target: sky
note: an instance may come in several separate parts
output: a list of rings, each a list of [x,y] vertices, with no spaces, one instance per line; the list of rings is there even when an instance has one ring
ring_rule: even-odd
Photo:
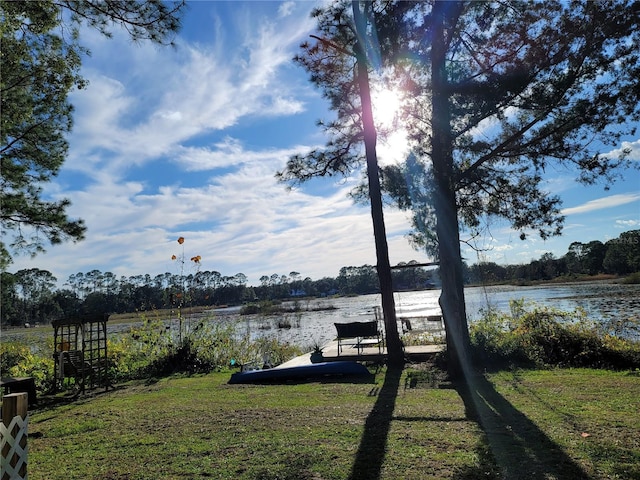
[[[68,136],[70,153],[59,175],[44,190],[51,199],[70,198],[69,217],[84,219],[87,229],[84,241],[52,246],[36,257],[16,256],[9,272],[31,267],[49,270],[62,285],[70,275],[95,269],[121,276],[189,273],[196,268],[219,272],[222,276],[246,275],[250,285],[259,285],[260,277],[296,273],[314,280],[338,276],[341,267],[377,264],[369,205],[356,205],[347,195],[362,177],[317,179],[290,191],[273,177],[291,155],[305,152],[326,142],[315,121],[332,118],[325,101],[292,59],[315,26],[308,13],[319,3],[309,1],[289,2],[191,1],[173,48],[146,43],[134,44],[118,29],[110,40],[91,30],[81,31],[81,42],[92,54],[83,60],[82,74],[89,82],[88,88],[73,93],[69,99],[75,108],[73,132]],[[573,241],[610,240],[625,231],[640,228],[640,179],[638,170],[624,171],[624,179],[605,191],[602,185],[583,187],[567,171],[550,171],[545,188],[563,198],[564,235],[543,241],[531,234],[525,242],[505,223],[495,223],[474,241],[480,254],[463,244],[463,255],[469,264],[480,260],[506,264],[528,263],[546,253],[563,256]],[[406,236],[410,229],[407,213],[387,207],[385,217],[391,264],[412,261],[425,262],[433,259],[409,246]],[[403,139],[397,135],[377,149],[381,163],[399,160],[406,153]],[[620,148],[631,147],[633,162],[640,162],[640,137],[626,138]],[[382,93],[376,106],[379,116],[394,105]],[[193,255],[202,257],[198,267],[188,261]],[[173,254],[187,261],[171,261]]]

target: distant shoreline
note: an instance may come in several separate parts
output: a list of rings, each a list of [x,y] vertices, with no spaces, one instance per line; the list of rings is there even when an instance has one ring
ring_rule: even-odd
[[[562,276],[547,280],[524,280],[520,282],[512,280],[499,282],[485,282],[479,283],[477,282],[465,284],[465,287],[471,287],[494,286],[500,285],[505,286],[521,286],[525,287],[530,286],[559,285],[566,284],[589,283],[611,283],[616,284],[624,282],[626,276],[610,274],[587,275],[576,276]]]

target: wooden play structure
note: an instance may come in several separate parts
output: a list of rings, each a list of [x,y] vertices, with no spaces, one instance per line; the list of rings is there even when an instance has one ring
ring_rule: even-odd
[[[76,394],[84,393],[87,388],[92,389],[100,387],[107,389],[111,386],[108,373],[107,340],[107,331],[106,324],[110,315],[86,315],[58,320],[52,322],[54,330],[55,389],[68,387],[72,379]]]

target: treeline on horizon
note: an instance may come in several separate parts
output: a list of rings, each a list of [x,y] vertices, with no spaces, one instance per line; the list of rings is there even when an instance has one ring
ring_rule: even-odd
[[[275,274],[261,277],[259,286],[247,286],[247,277],[241,273],[231,276],[224,276],[215,271],[198,271],[188,274],[164,273],[153,277],[148,274],[117,278],[113,273],[96,270],[71,275],[61,290],[56,288],[57,280],[50,272],[36,268],[21,270],[15,273],[2,272],[1,308],[3,325],[43,324],[59,318],[91,313],[125,313],[197,306],[237,305],[256,302],[339,295],[359,295],[379,292],[378,278],[375,265],[341,267],[337,278],[326,277],[315,281],[294,271],[287,275]],[[628,275],[640,271],[640,230],[632,230],[604,243],[596,240],[587,243],[573,242],[564,256],[556,259],[550,252],[527,264],[501,266],[492,262],[481,262],[471,265],[464,264],[465,282],[471,284],[508,283],[524,283],[599,274]],[[395,290],[415,290],[439,286],[439,270],[417,267],[394,269],[392,273]],[[414,260],[403,265],[419,265]]]

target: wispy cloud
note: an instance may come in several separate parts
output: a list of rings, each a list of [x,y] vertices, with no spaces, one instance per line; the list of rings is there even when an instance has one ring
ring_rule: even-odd
[[[176,50],[162,50],[150,45],[131,46],[123,35],[116,35],[109,41],[89,36],[94,59],[118,58],[120,68],[116,72],[104,67],[104,61],[89,62],[84,72],[90,82],[87,89],[73,93],[72,100],[76,108],[76,126],[71,137],[71,155],[66,167],[90,173],[100,161],[112,171],[146,163],[165,156],[193,137],[234,126],[244,117],[279,117],[303,112],[304,102],[296,96],[296,84],[282,83],[281,70],[288,67],[294,51],[301,38],[311,27],[310,20],[290,19],[275,24],[263,18],[250,18],[243,42],[233,43],[229,39],[219,38],[216,45],[189,44],[179,40]]]
[[[179,163],[188,171],[203,171],[245,164],[259,164],[263,166],[266,162],[272,169],[271,173],[275,172],[277,168],[282,168],[289,157],[297,152],[303,154],[313,147],[307,146],[293,146],[289,148],[283,149],[245,150],[240,140],[227,136],[221,141],[216,143],[211,147],[190,147],[180,146],[175,149],[174,161]]]
[[[631,220],[616,220],[616,226],[618,226],[625,229],[630,228],[635,228],[640,227],[640,217],[639,219]],[[640,211],[639,214],[640,216]]]
[[[286,1],[282,3],[281,3],[278,9],[278,13],[280,17],[285,17],[289,16],[292,12],[295,6],[295,2],[293,1]]]
[[[618,194],[589,201],[581,205],[576,206],[563,209],[561,213],[564,215],[580,214],[620,206],[640,200],[640,193],[632,193],[628,194]]]

